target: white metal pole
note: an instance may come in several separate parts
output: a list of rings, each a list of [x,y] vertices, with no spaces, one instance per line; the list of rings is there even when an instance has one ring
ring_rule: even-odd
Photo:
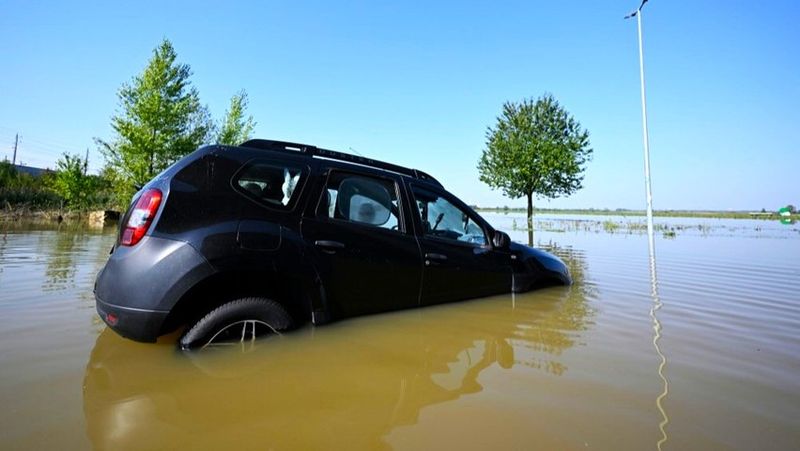
[[[650,174],[649,143],[646,106],[645,84],[642,37],[642,11],[640,7],[637,14],[639,51],[640,67],[641,93],[643,124],[643,131],[645,170],[646,195],[647,205],[647,219],[648,235],[651,241],[654,233],[653,226],[652,198]]]

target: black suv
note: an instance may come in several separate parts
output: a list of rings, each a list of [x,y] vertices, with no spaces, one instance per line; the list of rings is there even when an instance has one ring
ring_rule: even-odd
[[[138,341],[154,342],[157,337],[187,324],[179,344],[185,350],[227,340],[251,339],[260,334],[285,330],[309,320],[316,325],[343,318],[391,310],[423,306],[514,291],[521,292],[543,284],[570,284],[569,272],[563,262],[551,254],[512,242],[508,235],[495,229],[427,173],[375,160],[301,144],[252,139],[237,147],[205,146],[178,161],[142,188],[121,220],[120,234],[106,265],[97,276],[95,292],[98,315],[117,333]]]

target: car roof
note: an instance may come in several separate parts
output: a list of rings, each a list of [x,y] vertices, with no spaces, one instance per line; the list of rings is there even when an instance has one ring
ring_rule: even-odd
[[[441,183],[430,175],[420,170],[409,168],[386,162],[369,158],[316,147],[311,145],[272,140],[252,139],[238,145],[245,148],[265,150],[293,155],[301,155],[310,158],[325,159],[380,170],[393,172],[410,178],[422,181],[441,187]]]

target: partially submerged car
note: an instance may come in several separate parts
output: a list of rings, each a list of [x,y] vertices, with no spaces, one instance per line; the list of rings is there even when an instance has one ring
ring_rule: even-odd
[[[316,326],[347,317],[436,304],[510,292],[522,292],[543,285],[572,283],[568,269],[560,259],[543,251],[512,242],[507,234],[496,230],[471,208],[445,190],[437,180],[422,171],[308,145],[256,139],[237,146],[205,146],[183,158],[148,183],[136,195],[121,221],[118,238],[107,263],[96,278],[95,293],[98,314],[113,331],[136,341],[153,342],[161,335],[187,325],[179,343],[183,350],[285,330],[309,321]]]

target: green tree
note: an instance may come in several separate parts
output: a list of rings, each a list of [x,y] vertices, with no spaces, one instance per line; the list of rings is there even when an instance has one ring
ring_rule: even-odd
[[[527,197],[528,242],[533,245],[533,196],[550,199],[573,193],[581,188],[586,162],[590,160],[593,152],[589,142],[589,133],[548,93],[535,100],[527,98],[520,103],[506,102],[494,127],[489,127],[486,134],[487,141],[478,165],[481,180],[494,189],[502,189],[505,195],[513,199]]]
[[[57,208],[61,203],[62,199],[46,187],[46,181],[50,179],[52,173],[46,173],[37,177],[18,171],[8,160],[0,161],[0,209],[8,208],[13,209],[17,208],[26,209],[30,208],[41,209]]]
[[[23,172],[18,171],[11,162],[7,160],[0,161],[0,188],[22,189],[31,190],[36,190],[41,188],[41,184],[37,182],[37,178]]]
[[[154,51],[152,57],[141,74],[134,77],[130,83],[124,83],[118,92],[119,110],[112,118],[111,124],[116,136],[110,141],[96,139],[115,182],[116,200],[119,206],[127,205],[136,187],[144,184],[172,163],[208,141],[213,126],[207,108],[201,105],[197,90],[191,86],[189,79],[191,72],[189,65],[176,63],[177,55],[170,41],[164,39]]]
[[[0,161],[0,188],[5,188],[13,186],[17,179],[17,172],[14,166],[7,160]]]
[[[248,104],[248,97],[246,91],[242,90],[231,98],[230,105],[220,125],[218,134],[216,140],[217,144],[230,145],[238,145],[251,138],[251,136],[256,124],[252,116],[245,117],[246,111]]]
[[[86,172],[88,162],[78,155],[72,155],[64,153],[60,159],[56,162],[56,170],[55,174],[49,182],[54,192],[63,198],[69,208],[79,210],[87,210],[92,201],[95,185],[92,176],[87,175]]]

